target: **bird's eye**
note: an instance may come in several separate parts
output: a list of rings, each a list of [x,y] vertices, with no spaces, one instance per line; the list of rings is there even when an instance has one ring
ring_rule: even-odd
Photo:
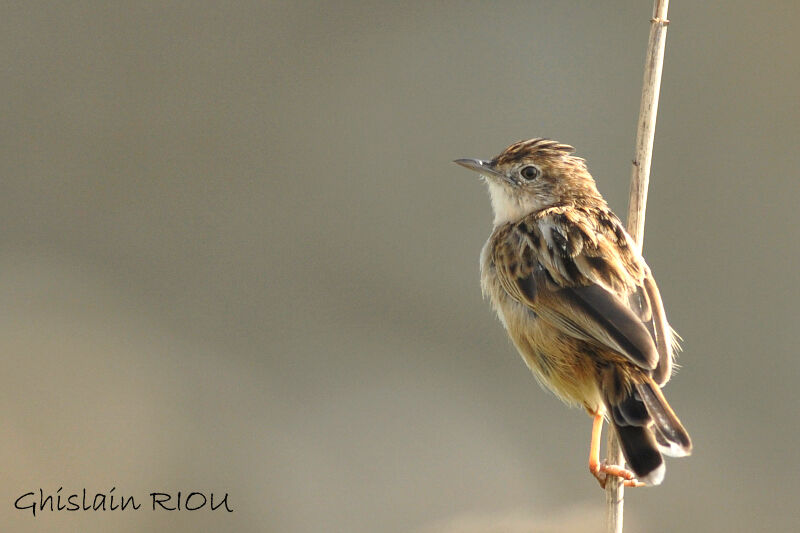
[[[524,179],[529,180],[533,180],[539,176],[540,172],[538,168],[534,166],[530,165],[522,168],[520,174]]]

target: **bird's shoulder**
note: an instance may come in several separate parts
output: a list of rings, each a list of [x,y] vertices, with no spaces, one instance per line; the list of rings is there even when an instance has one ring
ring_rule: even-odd
[[[642,282],[647,272],[647,267],[632,240],[618,218],[607,207],[586,207],[565,205],[551,207],[534,212],[517,221],[498,226],[492,235],[486,255],[499,275],[505,277],[510,281],[530,277],[538,270],[542,278],[555,287],[570,287],[597,284],[613,293],[621,295],[633,292]]]

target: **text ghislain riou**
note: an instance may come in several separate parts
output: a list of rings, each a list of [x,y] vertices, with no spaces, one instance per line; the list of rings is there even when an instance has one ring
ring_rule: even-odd
[[[126,496],[115,493],[116,487],[112,487],[107,493],[92,493],[83,488],[81,492],[65,493],[62,486],[54,493],[46,495],[40,487],[38,495],[34,492],[28,492],[19,496],[13,504],[16,509],[28,511],[34,516],[40,511],[113,511],[140,510],[144,505],[133,496]],[[177,493],[159,492],[150,492],[148,498],[141,499],[150,503],[150,511],[196,511],[204,509],[212,511],[222,510],[233,512],[228,500],[228,492],[221,497],[212,493],[178,491]]]

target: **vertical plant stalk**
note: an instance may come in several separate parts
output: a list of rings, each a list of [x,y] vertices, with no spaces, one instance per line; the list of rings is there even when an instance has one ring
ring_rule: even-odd
[[[643,243],[646,204],[662,72],[668,21],[667,16],[669,0],[654,0],[653,15],[651,22],[645,67],[642,94],[636,139],[636,149],[632,169],[627,229],[641,252]],[[609,476],[606,486],[607,520],[607,533],[623,533],[623,524],[624,487],[619,477]],[[609,427],[607,446],[607,464],[616,465],[624,465],[624,457],[614,431]]]

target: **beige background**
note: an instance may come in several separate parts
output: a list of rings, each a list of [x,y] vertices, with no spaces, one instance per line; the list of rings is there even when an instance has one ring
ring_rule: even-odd
[[[481,183],[450,160],[459,157],[491,157],[516,139],[545,135],[578,146],[613,209],[624,215],[651,2],[219,3],[108,2],[58,3],[4,2],[0,15],[0,325],[2,421],[0,519],[8,531],[522,532],[602,530],[603,495],[586,471],[590,419],[539,390],[479,293],[477,255],[490,229],[490,207]],[[628,531],[792,531],[800,520],[798,473],[798,229],[798,19],[798,2],[673,1],[644,251],[659,281],[673,323],[686,340],[681,370],[666,392],[695,439],[694,457],[670,461],[663,487],[627,492]],[[28,491],[59,489],[134,495],[145,506],[138,512],[27,513],[13,509],[14,498]],[[228,493],[235,513],[145,511],[149,491]]]

